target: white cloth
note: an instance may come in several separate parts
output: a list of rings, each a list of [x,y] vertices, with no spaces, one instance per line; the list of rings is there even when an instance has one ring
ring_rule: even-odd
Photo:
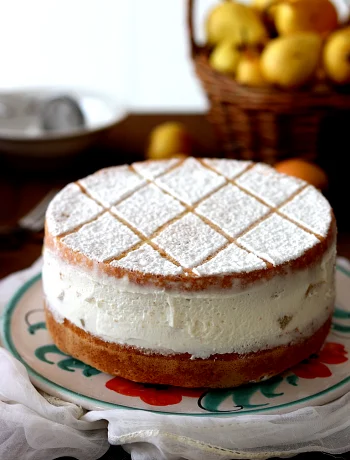
[[[350,451],[350,393],[333,403],[318,407],[309,407],[284,415],[266,415],[231,417],[200,417],[165,415],[139,411],[118,409],[86,412],[76,405],[41,395],[31,384],[24,366],[0,347],[0,460],[12,460],[17,457],[26,460],[48,460],[67,455],[86,460],[96,460],[106,452],[110,444],[122,445],[126,451],[130,452],[133,460],[200,460],[259,459],[274,457],[289,457],[301,452],[316,451],[338,454]],[[41,263],[40,259],[29,269],[10,276],[0,282],[0,312],[16,290],[28,279],[40,271]],[[350,268],[349,262],[343,259],[338,261]]]

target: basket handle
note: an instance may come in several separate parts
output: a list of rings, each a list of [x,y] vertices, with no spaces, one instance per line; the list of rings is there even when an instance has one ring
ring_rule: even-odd
[[[190,48],[191,56],[194,57],[196,53],[198,47],[196,44],[194,34],[194,20],[193,16],[194,16],[193,12],[194,8],[194,0],[187,0],[187,24],[188,32],[190,43]]]

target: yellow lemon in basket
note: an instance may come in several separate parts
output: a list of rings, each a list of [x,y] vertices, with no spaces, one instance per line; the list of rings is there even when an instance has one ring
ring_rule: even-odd
[[[283,37],[279,37],[270,41],[263,51],[261,58],[261,67],[264,78],[271,83],[286,89],[299,87],[309,82],[313,77],[317,69],[320,58],[322,46],[322,39],[320,35],[312,32],[300,32],[293,35]]]
[[[256,11],[247,6],[228,0],[218,5],[211,10],[205,23],[207,42],[210,46],[214,46],[223,41],[229,39],[238,45],[257,45],[265,43],[268,37],[267,31],[262,21]]]
[[[237,48],[235,44],[230,41],[224,41],[216,46],[212,52],[209,58],[209,62],[212,67],[219,72],[233,75],[235,74],[238,63],[240,57],[240,53]]]
[[[274,16],[276,31],[281,35],[286,35],[301,31],[311,31],[319,33],[325,36],[337,28],[339,22],[336,8],[331,1],[327,0],[281,0],[274,8]]]
[[[155,127],[150,134],[146,151],[146,158],[155,160],[158,159],[164,159],[174,157],[180,157],[191,154],[193,149],[193,141],[184,124],[177,122],[165,122]]]
[[[256,10],[261,18],[267,29],[270,36],[274,37],[277,35],[274,22],[274,13],[276,5],[280,0],[253,0],[252,8]]]
[[[268,85],[266,79],[264,78],[261,70],[260,57],[258,54],[253,54],[248,52],[243,54],[238,63],[236,74],[236,81],[241,84],[244,85],[256,87],[260,87]]]
[[[326,74],[334,83],[341,84],[350,84],[350,27],[339,30],[330,35],[325,45],[323,53],[323,64]]]
[[[276,3],[276,0],[253,0],[252,3],[253,8],[257,9],[258,11],[263,12],[265,11],[275,3]]]

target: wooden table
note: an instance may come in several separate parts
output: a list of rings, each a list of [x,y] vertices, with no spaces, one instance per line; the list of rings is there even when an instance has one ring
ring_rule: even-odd
[[[218,152],[213,133],[210,127],[202,115],[131,115],[104,139],[102,144],[59,166],[50,167],[50,161],[38,163],[21,163],[21,159],[14,160],[8,157],[0,157],[0,225],[8,225],[15,224],[17,220],[27,212],[52,188],[60,188],[71,181],[82,177],[101,167],[135,161],[143,159],[143,153],[150,130],[159,123],[166,120],[178,120],[184,122],[192,134],[200,141],[199,154],[204,155],[215,156]],[[0,250],[0,279],[9,274],[27,267],[33,263],[41,254],[43,233],[27,240],[19,248]],[[350,233],[347,216],[343,216],[340,211],[342,208],[337,200],[337,194],[333,190],[339,191],[339,181],[334,179],[334,184],[330,184],[330,196],[333,200],[332,205],[337,209],[336,216],[340,222],[338,244],[338,254],[350,259]],[[126,460],[130,458],[120,447],[112,447],[102,459],[107,460]],[[303,459],[309,459],[311,454],[304,454],[294,458]],[[350,453],[340,457],[350,460]],[[323,456],[318,453],[318,459]]]

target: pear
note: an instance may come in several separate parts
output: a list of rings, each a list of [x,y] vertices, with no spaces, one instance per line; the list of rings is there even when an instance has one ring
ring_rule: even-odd
[[[228,39],[239,45],[259,45],[265,43],[268,37],[267,31],[262,21],[256,11],[245,5],[237,3],[233,1],[228,0],[220,4],[210,11],[206,21],[206,30],[207,42],[210,46],[214,46]]]
[[[321,54],[322,46],[322,39],[320,35],[312,32],[299,32],[292,35],[278,38],[271,40],[264,50],[261,57],[261,68],[263,76],[268,82],[279,86],[286,89],[299,87],[309,82],[313,77],[317,70]]]
[[[150,132],[146,154],[146,158],[154,160],[185,156],[191,154],[193,149],[193,141],[184,124],[178,122],[170,121],[158,125]]]
[[[244,85],[256,87],[266,86],[267,82],[263,76],[261,69],[260,60],[260,56],[256,54],[245,53],[239,60],[236,72],[236,81],[241,84]]]
[[[327,77],[335,83],[338,84],[350,84],[350,27],[338,30],[330,35],[324,47],[323,54],[323,64]]]
[[[240,57],[240,53],[237,48],[235,43],[229,40],[225,41],[216,46],[216,47],[211,54],[209,60],[210,65],[217,71],[221,73],[229,74],[233,75],[235,74],[238,63]]]
[[[336,8],[330,0],[281,0],[274,7],[274,19],[276,29],[279,35],[287,35],[302,31],[313,31],[325,36],[337,28],[339,22]]]

